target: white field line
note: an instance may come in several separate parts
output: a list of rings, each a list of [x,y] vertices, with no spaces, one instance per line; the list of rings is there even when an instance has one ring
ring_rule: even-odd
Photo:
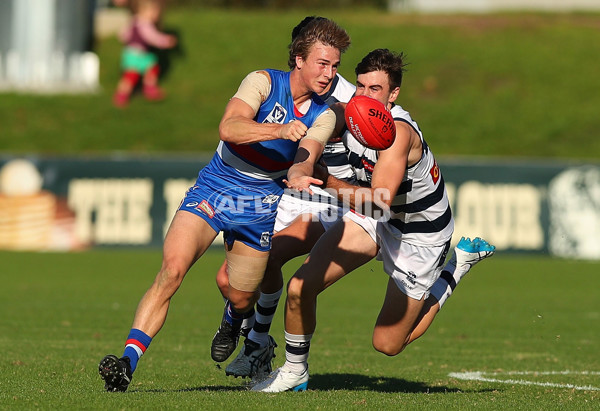
[[[498,376],[523,375],[539,376],[550,375],[600,375],[600,372],[592,371],[519,371],[497,372],[488,372],[474,371],[472,372],[466,372],[458,373],[454,372],[449,374],[449,377],[465,380],[510,384],[527,385],[532,385],[545,387],[562,388],[591,391],[600,391],[600,387],[590,386],[580,386],[572,384],[564,384],[532,381],[520,379],[509,379],[489,378]]]

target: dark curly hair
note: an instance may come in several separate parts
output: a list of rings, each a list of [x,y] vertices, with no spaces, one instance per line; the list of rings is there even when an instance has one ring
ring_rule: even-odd
[[[404,60],[405,57],[403,53],[395,53],[387,49],[377,49],[372,51],[364,57],[360,63],[355,67],[355,75],[363,74],[375,71],[382,71],[388,74],[391,89],[401,86],[403,74],[406,70],[405,69],[406,64]]]

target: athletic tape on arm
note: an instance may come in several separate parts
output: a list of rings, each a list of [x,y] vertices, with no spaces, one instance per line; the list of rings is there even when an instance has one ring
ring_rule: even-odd
[[[315,140],[319,142],[324,146],[332,135],[335,128],[336,122],[336,118],[335,113],[330,109],[328,109],[320,115],[319,115],[313,124],[308,130],[306,136],[303,138]]]

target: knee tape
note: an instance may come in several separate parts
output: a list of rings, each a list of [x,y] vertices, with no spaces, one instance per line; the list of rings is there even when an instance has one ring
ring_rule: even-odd
[[[231,287],[241,291],[252,292],[257,290],[263,279],[268,260],[268,255],[256,257],[237,255],[239,254],[227,253],[227,266],[229,277],[229,283]]]

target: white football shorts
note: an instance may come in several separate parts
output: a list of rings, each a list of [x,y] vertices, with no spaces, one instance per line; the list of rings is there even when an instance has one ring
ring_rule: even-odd
[[[274,232],[280,231],[287,227],[297,218],[302,215],[314,222],[320,222],[326,230],[342,218],[344,214],[347,210],[343,210],[335,199],[323,190],[317,187],[310,187],[316,195],[310,196],[304,192],[294,192],[291,194],[287,190],[282,196],[277,209],[277,214],[274,228]]]
[[[448,252],[450,242],[440,246],[417,246],[401,240],[396,229],[384,221],[380,221],[354,212],[347,212],[344,217],[356,223],[364,229],[378,246],[379,250],[376,259],[383,262],[384,272],[390,276],[401,291],[409,297],[418,300],[428,297],[431,288],[440,275]]]

